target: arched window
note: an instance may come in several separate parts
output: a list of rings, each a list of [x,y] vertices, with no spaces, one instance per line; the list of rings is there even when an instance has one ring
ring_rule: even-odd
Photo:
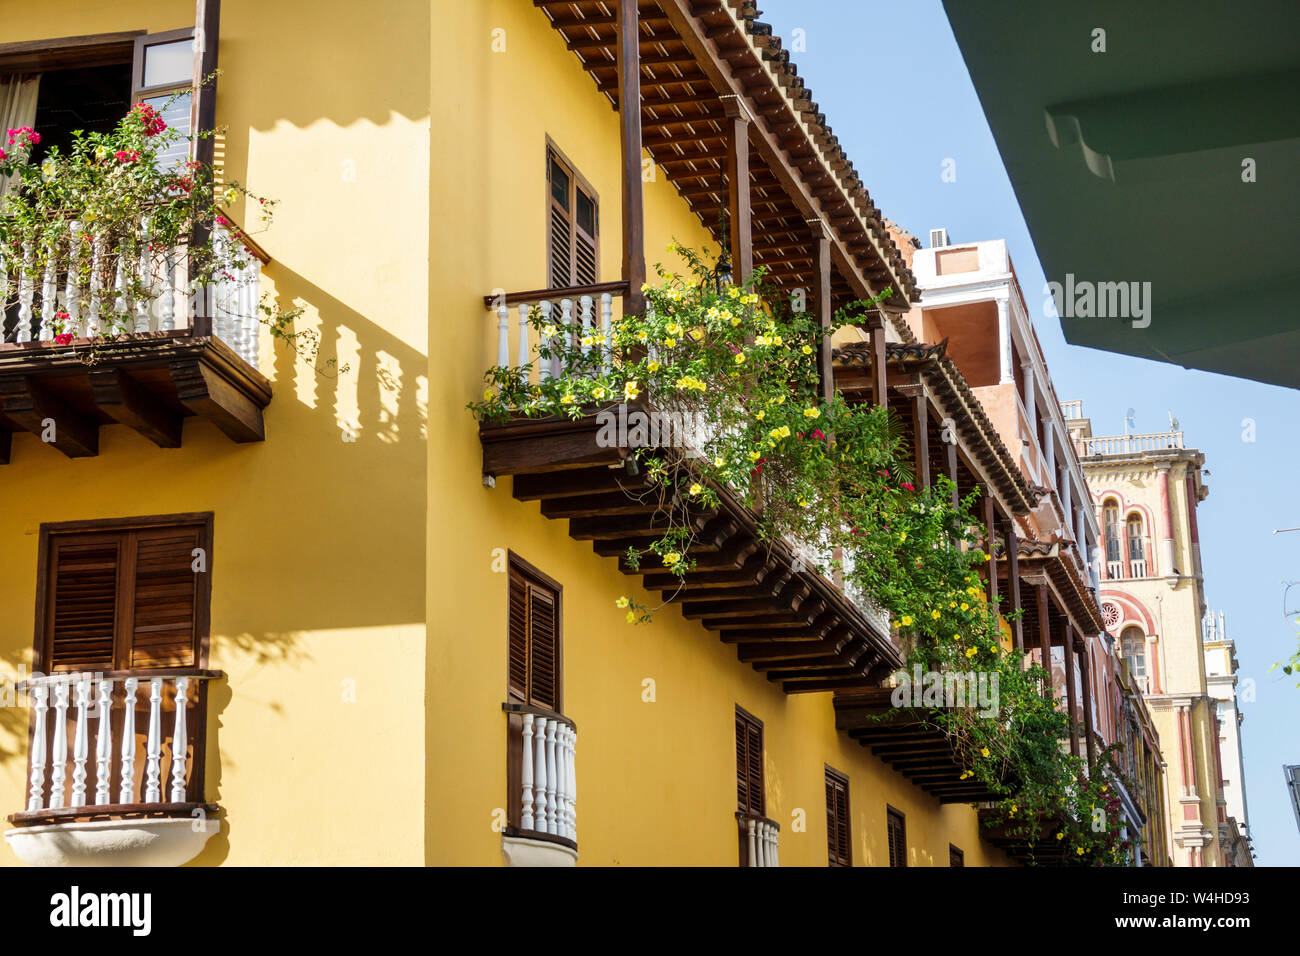
[[[1134,626],[1130,626],[1124,630],[1121,636],[1121,644],[1122,654],[1129,664],[1130,672],[1132,676],[1142,682],[1146,675],[1146,638],[1140,629]]]
[[[1107,574],[1109,578],[1123,577],[1119,511],[1118,504],[1114,499],[1108,499],[1103,506],[1103,526],[1106,550]]]
[[[1137,512],[1129,515],[1126,521],[1128,548],[1128,556],[1131,576],[1137,578],[1144,577],[1148,574],[1143,531],[1143,524],[1141,516]]]

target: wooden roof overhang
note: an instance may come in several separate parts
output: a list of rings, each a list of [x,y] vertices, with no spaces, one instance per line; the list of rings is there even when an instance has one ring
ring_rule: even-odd
[[[72,458],[98,455],[99,426],[118,422],[129,426],[160,447],[180,447],[184,417],[204,417],[238,444],[264,440],[263,411],[272,398],[271,383],[216,336],[196,336],[182,330],[121,335],[109,340],[77,339],[66,345],[44,342],[0,343],[0,464],[9,463],[12,433],[25,430],[42,436],[48,419],[57,423],[50,445]]]
[[[915,281],[861,181],[770,27],[758,21],[754,4],[719,0],[638,0],[642,145],[720,244],[729,245],[721,214],[728,206],[728,113],[749,116],[749,167],[754,265],[765,267],[773,285],[786,290],[813,287],[816,249],[814,224],[824,223],[830,234],[833,306],[837,308],[890,287],[895,292],[883,307],[903,311],[920,296]],[[619,109],[616,0],[534,0],[615,108]]]
[[[974,776],[961,779],[966,769],[947,734],[929,718],[925,708],[893,707],[891,688],[878,688],[861,692],[836,694],[834,698],[836,726],[921,789],[945,803],[971,803],[1000,800],[1003,795],[992,792]]]
[[[1065,646],[1064,626],[1067,621],[1073,626],[1077,635],[1098,634],[1105,630],[1100,609],[1087,585],[1078,574],[1074,564],[1064,556],[1072,546],[1067,542],[1047,542],[1024,540],[1018,546],[1018,565],[1021,582],[1026,585],[1046,584],[1054,608],[1049,622],[1053,646]],[[1027,595],[1022,586],[1023,630],[1028,647],[1036,646],[1039,631],[1037,602]],[[1009,572],[1007,556],[1003,554],[996,559],[1000,579],[1007,580]]]
[[[598,446],[596,414],[591,410],[578,420],[551,418],[480,424],[484,474],[513,477],[513,496],[520,501],[540,501],[544,517],[569,520],[570,537],[592,541],[596,554],[619,558],[620,571],[642,577],[644,586],[680,606],[684,616],[717,633],[722,642],[736,645],[738,657],[790,693],[875,687],[902,662],[891,635],[880,630],[837,586],[814,570],[795,570],[804,564],[786,544],[761,539],[754,515],[722,487],[718,508],[707,510],[681,499],[665,501],[660,489],[627,465],[635,461],[629,448]],[[670,510],[693,527],[697,536],[690,553],[697,566],[681,580],[648,555],[637,570],[625,561],[629,547],[646,548],[666,531]]]
[[[963,496],[978,485],[993,495],[1001,511],[1007,516],[1029,514],[1036,506],[1038,492],[1023,476],[1009,450],[954,363],[946,355],[946,342],[931,345],[913,342],[886,343],[887,383],[890,407],[899,408],[907,401],[902,391],[921,390],[936,425],[949,418],[954,424],[959,442],[958,493]],[[858,341],[837,348],[832,352],[836,386],[851,400],[875,402],[871,368],[871,343]],[[931,474],[947,473],[942,441],[928,441]],[[909,444],[914,444],[917,425],[909,414],[900,416]]]
[[[993,823],[995,811],[986,807],[978,810],[981,836],[1017,862],[1059,866],[1071,863],[1061,846],[1054,838],[1054,834],[1059,831],[1061,819],[1057,817],[1043,822],[1036,827],[1026,824]]]

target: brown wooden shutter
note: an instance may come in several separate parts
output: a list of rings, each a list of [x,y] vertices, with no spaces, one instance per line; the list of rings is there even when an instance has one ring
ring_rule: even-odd
[[[743,813],[765,815],[765,806],[763,775],[763,728],[760,721],[737,707],[736,717],[738,810]]]
[[[827,766],[825,774],[825,783],[827,807],[828,851],[828,865],[834,867],[851,867],[851,845],[849,827],[848,778]]]
[[[137,519],[115,528],[79,525],[42,528],[45,606],[37,645],[42,668],[48,671],[133,669],[204,666],[200,659],[206,628],[209,595],[206,563],[200,572],[194,569],[194,549],[201,549],[206,560],[210,560],[211,528],[209,516],[177,516],[190,519],[170,523],[168,518]]]
[[[595,192],[584,184],[574,168],[561,158],[554,149],[547,149],[547,164],[549,225],[548,280],[550,287],[558,289],[596,284],[599,280],[598,235],[599,208]]]
[[[892,808],[887,808],[888,848],[889,867],[907,867],[905,824],[905,819],[902,813]]]
[[[49,604],[46,613],[49,652],[43,666],[48,670],[113,669],[122,540],[117,538],[83,543],[52,542],[48,576]]]
[[[950,844],[950,867],[964,867],[964,852],[960,849]]]
[[[562,654],[560,593],[558,585],[513,558],[509,569],[508,650],[508,692],[512,699],[560,713],[562,702],[561,674]]]
[[[195,629],[198,576],[193,569],[193,550],[201,547],[201,529],[197,527],[140,531],[134,535],[134,592],[129,668],[191,667],[195,665]]]

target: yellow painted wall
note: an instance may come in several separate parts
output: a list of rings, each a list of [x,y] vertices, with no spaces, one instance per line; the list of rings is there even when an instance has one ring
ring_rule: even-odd
[[[52,521],[191,511],[215,511],[211,665],[230,675],[213,693],[207,796],[224,807],[222,833],[211,840],[197,863],[422,863],[425,453],[428,329],[425,275],[428,257],[428,3],[405,0],[363,6],[339,2],[227,0],[222,6],[218,122],[229,127],[220,147],[228,175],[281,202],[273,230],[256,237],[273,257],[262,286],[285,306],[308,309],[299,325],[322,333],[321,361],[336,357],[352,365],[345,374],[320,375],[264,336],[261,365],[275,385],[263,443],[236,446],[203,420],[186,421],[183,448],[162,451],[123,425],[103,427],[99,457],[72,461],[28,434],[14,436],[12,463],[0,469],[0,664],[7,673],[30,663],[39,524]],[[55,1],[4,10],[3,41],[136,29],[159,31],[193,24],[193,0],[111,3]],[[5,815],[22,807],[26,713],[0,709],[0,804]],[[343,442],[340,421],[357,426],[357,441]],[[344,702],[343,681],[355,681],[356,703]],[[17,862],[5,843],[0,862]]]
[[[742,705],[765,723],[768,815],[782,824],[782,865],[826,865],[824,764],[849,774],[855,863],[881,865],[885,860],[885,803],[906,812],[911,863],[947,865],[949,841],[965,849],[969,866],[986,862],[970,807],[941,807],[835,730],[830,693],[788,696],[737,659],[714,635],[667,607],[647,626],[628,626],[613,601],[620,593],[650,601],[615,564],[567,536],[567,522],[544,519],[538,504],[514,501],[508,478],[483,488],[478,431],[463,406],[482,392],[482,370],[495,359],[495,323],[480,301],[492,289],[521,290],[545,286],[545,142],[548,134],[600,193],[602,279],[618,279],[621,254],[617,115],[539,12],[520,0],[493,0],[479,4],[444,4],[434,29],[433,89],[456,92],[434,100],[434,129],[454,150],[435,151],[432,179],[431,338],[436,341],[430,399],[429,620],[430,637],[428,731],[430,765],[427,855],[430,863],[489,864],[501,861],[500,836],[492,826],[506,804],[505,714],[507,580],[499,557],[510,548],[564,585],[564,710],[578,725],[578,827],[581,865],[732,864],[736,863],[734,706]],[[672,260],[663,250],[670,237],[701,248],[707,236],[670,184],[661,178],[646,184],[648,262]],[[455,225],[485,218],[492,241],[469,243]],[[794,832],[795,810],[806,814],[806,831]],[[643,701],[646,680],[653,681],[654,702]],[[465,43],[445,44],[446,36],[471,38]]]

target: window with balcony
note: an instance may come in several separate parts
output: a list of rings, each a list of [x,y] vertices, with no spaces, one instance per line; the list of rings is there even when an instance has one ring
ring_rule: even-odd
[[[738,706],[735,711],[736,767],[738,804],[736,815],[738,827],[740,866],[765,867],[778,865],[777,854],[779,825],[765,817],[764,740],[762,722]]]
[[[888,867],[907,867],[907,861],[905,814],[891,807],[887,807],[887,839]]]
[[[852,866],[848,782],[847,776],[829,767],[825,767],[825,784],[827,808],[828,854],[828,865],[832,867],[847,867]]]
[[[1142,518],[1139,514],[1133,513],[1126,518],[1126,534],[1128,546],[1128,557],[1130,576],[1136,578],[1146,577],[1148,573],[1143,522]]]
[[[34,670],[24,689],[30,712],[29,786],[26,807],[8,818],[18,827],[5,835],[21,859],[37,863],[89,863],[108,851],[116,863],[181,863],[195,855],[211,832],[205,815],[218,809],[204,800],[207,682],[223,675],[206,669],[213,522],[211,513],[42,525],[40,532]],[[151,838],[124,850],[126,830],[151,830]],[[198,816],[192,839],[184,835]],[[61,825],[76,823],[76,831],[59,830]]]
[[[507,699],[503,707],[507,717],[507,823],[505,848],[507,861],[513,865],[572,865],[576,860],[576,725],[562,714],[562,587],[552,579],[514,554],[510,554],[508,574],[508,640]]]
[[[1146,638],[1139,628],[1131,626],[1124,630],[1121,636],[1121,646],[1122,654],[1128,663],[1132,675],[1140,687],[1145,688],[1146,680]]]

